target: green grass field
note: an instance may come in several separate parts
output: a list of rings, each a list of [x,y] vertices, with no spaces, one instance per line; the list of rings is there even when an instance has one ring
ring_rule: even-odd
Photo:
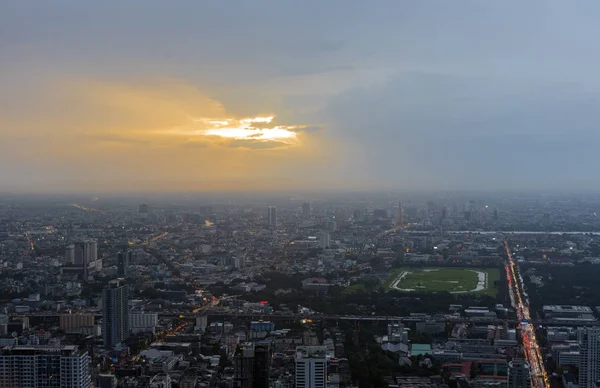
[[[457,294],[472,293],[488,294],[493,296],[497,294],[497,290],[494,284],[499,278],[500,274],[498,269],[460,268],[440,268],[432,267],[430,268],[401,268],[393,270],[385,284],[385,287],[392,290],[396,289],[402,291],[448,292]]]

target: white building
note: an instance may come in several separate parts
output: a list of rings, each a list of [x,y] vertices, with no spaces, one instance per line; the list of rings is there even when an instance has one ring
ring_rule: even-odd
[[[325,388],[327,380],[327,364],[326,355],[327,351],[325,346],[304,346],[296,348],[295,370],[296,388]]]
[[[91,387],[91,377],[89,371],[89,357],[87,352],[79,350],[77,346],[63,346],[59,347],[47,346],[14,346],[3,349],[0,358],[0,386],[5,387],[76,387],[87,388]]]
[[[578,333],[578,338],[580,345],[579,372],[579,387],[592,387],[596,386],[596,381],[600,380],[600,327],[589,327],[587,328],[581,328]]]

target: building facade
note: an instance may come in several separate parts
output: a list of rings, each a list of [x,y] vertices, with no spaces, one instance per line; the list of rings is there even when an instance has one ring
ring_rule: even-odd
[[[272,350],[270,342],[260,342],[258,343],[246,343],[237,349],[234,358],[234,387],[245,388],[269,388],[269,378],[272,356]]]
[[[600,380],[600,328],[598,327],[579,328],[578,335],[578,339],[580,346],[579,369],[579,387],[595,387],[598,380]]]
[[[531,387],[530,368],[529,364],[526,360],[520,359],[514,359],[509,363],[508,376],[508,388],[527,388]]]
[[[295,369],[296,388],[325,388],[327,381],[327,371],[326,348],[325,346],[305,346],[296,348]]]
[[[120,278],[126,278],[128,275],[128,270],[129,266],[132,261],[132,251],[128,250],[124,252],[120,252],[117,256],[117,276]]]
[[[77,346],[63,346],[59,347],[47,346],[12,346],[2,350],[0,357],[0,387],[36,387],[41,388],[46,387],[91,388],[91,377],[89,371],[89,357],[87,351],[80,351]]]
[[[269,206],[268,209],[268,224],[270,228],[276,228],[277,226],[277,207],[273,206]]]
[[[110,348],[120,343],[129,337],[130,333],[128,299],[128,287],[124,284],[122,279],[118,279],[110,281],[108,286],[103,291],[103,329],[104,347]]]

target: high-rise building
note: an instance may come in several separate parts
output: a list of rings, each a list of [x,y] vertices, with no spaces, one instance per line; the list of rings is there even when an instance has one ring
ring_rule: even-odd
[[[257,343],[246,343],[236,349],[234,357],[234,387],[245,388],[269,388],[269,378],[272,355],[272,349],[269,342],[259,342]]]
[[[103,291],[103,335],[105,348],[111,348],[128,338],[130,334],[128,299],[128,287],[124,283],[122,279],[119,279],[110,281],[108,286]]]
[[[326,347],[325,346],[305,346],[296,348],[295,369],[296,388],[326,388],[327,372]]]
[[[397,226],[401,226],[404,225],[403,208],[403,207],[401,200],[398,204],[397,215],[396,224]]]
[[[493,214],[493,218],[494,220],[498,220],[498,212],[497,208],[494,208]]]
[[[311,207],[310,203],[306,202],[308,203],[303,203],[302,208],[302,217],[305,219],[307,219],[311,217]]]
[[[327,232],[323,232],[319,237],[319,247],[323,249],[329,248],[331,244],[330,238],[330,234]]]
[[[270,228],[276,228],[277,226],[277,208],[274,206],[269,206],[268,209],[268,224]]]
[[[97,260],[98,254],[97,241],[92,239],[87,240],[79,241],[73,244],[73,263],[78,266],[86,267],[93,261]]]
[[[65,260],[64,260],[66,264],[74,264],[75,258],[75,248],[74,244],[73,244],[66,246],[65,255]]]
[[[128,274],[128,268],[132,260],[132,251],[130,250],[126,250],[128,251],[118,253],[117,258],[117,276],[120,278],[126,278]]]
[[[508,388],[527,388],[531,387],[530,367],[529,363],[525,360],[521,359],[514,359],[509,363],[508,378]]]
[[[149,213],[149,208],[147,204],[140,204],[138,208],[138,212],[140,216],[140,217],[147,218]]]
[[[587,328],[580,328],[578,332],[578,340],[580,347],[579,378],[579,387],[597,387],[596,383],[600,380],[600,327],[589,327]]]
[[[76,387],[87,388],[91,387],[91,378],[89,370],[89,357],[87,352],[79,350],[77,346],[70,345],[57,347],[53,346],[13,346],[2,349],[0,356],[0,387]]]

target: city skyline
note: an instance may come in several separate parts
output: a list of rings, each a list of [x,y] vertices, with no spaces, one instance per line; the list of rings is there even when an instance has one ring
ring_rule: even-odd
[[[174,6],[156,1],[123,4],[114,0],[87,5],[59,0],[38,4],[10,1],[3,6],[1,44],[5,60],[1,63],[0,122],[0,176],[2,192],[163,192],[271,190],[438,190],[481,189],[598,190],[595,151],[599,85],[594,76],[600,58],[593,49],[599,27],[592,17],[600,6],[593,2],[505,2],[498,4],[467,1],[444,3],[384,1],[378,8],[362,2],[350,8],[338,1],[328,2],[227,4],[183,1]]]

